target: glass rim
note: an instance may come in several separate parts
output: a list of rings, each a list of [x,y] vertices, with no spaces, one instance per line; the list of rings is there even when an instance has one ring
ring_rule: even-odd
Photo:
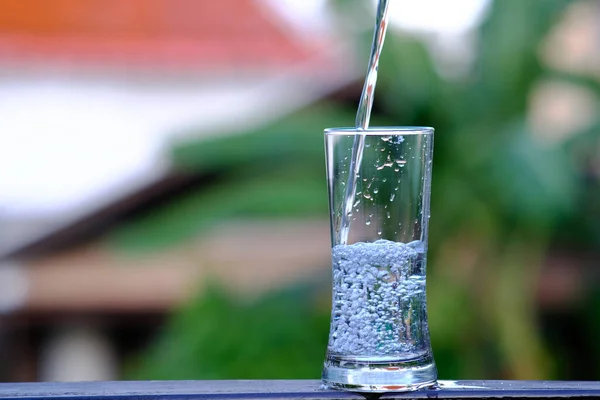
[[[361,134],[367,136],[384,135],[382,136],[393,135],[419,135],[434,134],[434,128],[426,126],[391,126],[389,127],[370,127],[366,129],[351,127],[342,127],[326,128],[323,132],[327,135],[354,135]]]

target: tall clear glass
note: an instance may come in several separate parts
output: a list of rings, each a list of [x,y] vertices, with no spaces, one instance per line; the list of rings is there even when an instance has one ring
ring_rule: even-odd
[[[322,378],[327,386],[346,390],[376,392],[414,390],[435,384],[437,373],[431,349],[427,318],[426,297],[426,263],[434,129],[426,127],[397,127],[391,128],[373,128],[363,131],[352,128],[333,128],[325,130],[326,161],[329,196],[332,252],[333,292],[330,335]],[[356,175],[350,172],[352,158],[361,147],[357,164]]]

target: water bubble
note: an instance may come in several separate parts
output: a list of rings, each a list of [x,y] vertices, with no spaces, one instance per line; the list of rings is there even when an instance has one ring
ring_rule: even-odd
[[[382,182],[384,183],[387,182],[387,178],[383,177],[385,178],[382,178]]]
[[[397,163],[399,167],[403,167],[406,163],[406,160],[397,159],[396,161],[395,159],[396,165]]]
[[[332,351],[346,354],[375,356],[404,354],[417,351],[422,344],[418,341],[407,341],[400,337],[406,335],[412,323],[421,323],[423,317],[420,304],[424,304],[425,277],[414,273],[416,265],[419,261],[419,252],[412,246],[380,239],[372,243],[356,243],[352,245],[339,245],[332,248],[333,284],[334,291],[332,310],[336,318],[332,318],[329,342],[329,347]]]
[[[366,192],[363,194],[363,197],[366,199],[370,199],[372,198],[370,194]]]
[[[382,231],[380,228],[377,232],[377,233],[380,237],[382,235]]]
[[[370,220],[366,220],[365,224],[368,225],[372,224],[371,223],[371,221]]]
[[[395,195],[395,193],[392,193],[390,197],[390,200],[391,202],[394,201]]]
[[[389,155],[388,156],[387,161],[381,165],[376,167],[378,169],[376,170],[381,170],[386,167],[390,167],[394,165],[394,163],[391,159]]]
[[[401,170],[398,168],[394,168],[395,173],[396,172],[399,172]]]
[[[379,190],[378,188],[374,188],[373,191],[374,194],[376,194],[380,191]]]
[[[354,202],[353,207],[357,207],[360,203],[361,202],[360,198],[358,199],[357,199],[355,203]]]
[[[389,211],[388,211],[386,215],[388,219],[391,218],[391,215]]]

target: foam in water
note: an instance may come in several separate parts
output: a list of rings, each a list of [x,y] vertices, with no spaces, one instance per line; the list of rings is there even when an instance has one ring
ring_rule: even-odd
[[[425,265],[423,242],[417,241],[406,244],[383,240],[370,243],[357,243],[350,245],[337,245],[332,249],[333,267],[333,298],[332,317],[329,344],[329,355],[356,359],[378,357],[401,359],[417,357],[428,347],[428,338],[422,337],[423,327],[418,325],[426,322],[425,295]]]

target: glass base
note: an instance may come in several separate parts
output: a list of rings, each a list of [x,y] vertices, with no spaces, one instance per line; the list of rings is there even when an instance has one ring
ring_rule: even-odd
[[[328,355],[325,364],[322,376],[323,383],[330,388],[349,391],[382,393],[387,392],[400,392],[413,391],[436,384],[437,370],[432,355],[426,355],[415,359],[392,360],[373,357],[368,360],[334,356]]]

